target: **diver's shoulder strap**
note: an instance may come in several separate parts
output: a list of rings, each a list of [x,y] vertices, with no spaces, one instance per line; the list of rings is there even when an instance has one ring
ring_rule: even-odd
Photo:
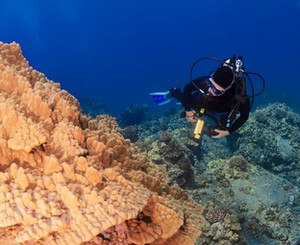
[[[239,102],[237,102],[235,103],[239,103],[240,101],[240,103],[245,104],[246,100],[245,96],[239,95],[235,95],[235,100]]]
[[[241,77],[236,81],[235,95],[231,102],[230,110],[222,117],[219,123],[224,126],[224,127],[229,128],[235,120],[238,112],[241,105],[246,103],[246,99],[247,94],[246,91],[245,78]]]
[[[240,102],[243,104],[246,102],[246,87],[245,78],[243,77],[239,77],[236,81],[235,95],[233,99],[233,104]],[[237,101],[239,102],[236,102]]]

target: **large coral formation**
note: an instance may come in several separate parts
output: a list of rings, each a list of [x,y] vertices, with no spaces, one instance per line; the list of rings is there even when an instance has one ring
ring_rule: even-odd
[[[30,242],[34,244],[95,244],[102,239],[113,244],[194,244],[199,236],[204,225],[203,207],[189,199],[179,188],[169,186],[167,173],[157,166],[150,163],[147,157],[143,155],[121,136],[116,120],[106,114],[91,120],[82,115],[77,100],[65,91],[61,90],[59,84],[50,81],[42,74],[29,67],[28,63],[22,55],[19,45],[15,43],[9,44],[0,43],[0,192],[0,242],[10,240],[10,244]]]

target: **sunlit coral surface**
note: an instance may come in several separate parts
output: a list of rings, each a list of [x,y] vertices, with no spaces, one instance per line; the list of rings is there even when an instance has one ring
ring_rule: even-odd
[[[17,43],[5,44],[0,42],[0,243],[15,244],[30,242],[30,244],[154,244],[194,244],[199,236],[204,225],[203,207],[190,200],[179,188],[169,186],[166,172],[150,162],[147,156],[143,155],[126,140],[122,137],[115,119],[107,115],[102,115],[92,120],[81,114],[79,103],[72,95],[61,89],[59,84],[49,80],[42,74],[30,67]],[[110,231],[115,234],[109,236]]]

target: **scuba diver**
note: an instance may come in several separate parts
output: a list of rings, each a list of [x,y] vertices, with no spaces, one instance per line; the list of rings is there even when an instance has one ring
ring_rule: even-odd
[[[238,129],[247,121],[253,102],[253,98],[263,92],[265,84],[263,77],[257,73],[251,72],[245,72],[241,55],[236,59],[235,54],[233,57],[225,60],[221,60],[210,57],[205,57],[200,59],[193,63],[190,72],[190,82],[185,85],[183,92],[177,87],[173,88],[166,92],[156,92],[149,94],[158,105],[166,104],[175,98],[181,103],[185,110],[181,116],[186,117],[188,121],[192,123],[197,122],[194,132],[196,139],[199,139],[205,122],[200,118],[205,115],[209,120],[214,122],[215,126],[208,126],[205,132],[215,138],[222,138],[227,136]],[[206,59],[217,61],[222,64],[209,76],[204,76],[194,79],[192,77],[193,67],[199,62]],[[253,85],[249,73],[255,75],[262,79],[263,84],[263,88],[261,92],[254,95]],[[246,90],[246,76],[250,81],[253,95],[249,96]]]

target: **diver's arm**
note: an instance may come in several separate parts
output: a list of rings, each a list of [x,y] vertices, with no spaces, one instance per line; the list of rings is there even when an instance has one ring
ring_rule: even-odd
[[[249,116],[250,110],[250,103],[249,98],[248,98],[245,103],[240,105],[240,110],[239,108],[240,115],[228,129],[228,130],[230,134],[235,131],[243,125],[247,120]]]
[[[193,82],[187,83],[184,88],[182,102],[182,104],[185,109],[185,111],[191,111],[193,107],[192,101],[192,97],[193,91],[199,91],[199,89],[203,90],[206,86],[205,77],[199,77],[201,78],[194,79]]]

